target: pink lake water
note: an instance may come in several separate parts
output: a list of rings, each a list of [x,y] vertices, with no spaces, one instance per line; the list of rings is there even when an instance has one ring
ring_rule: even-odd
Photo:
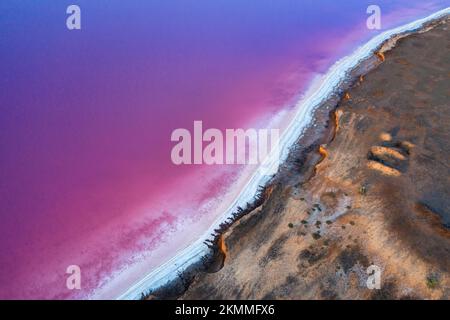
[[[376,1],[382,11],[382,30],[366,29],[366,8],[373,2],[366,0],[239,1],[235,0],[159,1],[130,0],[24,1],[2,0],[0,7],[0,299],[21,298],[86,298],[114,278],[118,270],[140,262],[141,257],[166,246],[172,250],[181,240],[176,236],[190,234],[191,223],[208,227],[227,190],[238,180],[242,166],[175,166],[171,160],[171,132],[178,127],[192,130],[194,120],[202,120],[205,127],[221,129],[263,127],[281,112],[291,110],[316,74],[324,74],[332,64],[380,32],[431,14],[449,5],[449,1],[425,0]],[[81,7],[82,30],[68,31],[65,23],[67,6],[74,3]],[[82,271],[82,290],[68,290],[66,268],[70,265],[79,265]],[[157,266],[171,255],[167,248],[166,256],[156,255],[152,265]],[[192,239],[201,230],[192,231]]]

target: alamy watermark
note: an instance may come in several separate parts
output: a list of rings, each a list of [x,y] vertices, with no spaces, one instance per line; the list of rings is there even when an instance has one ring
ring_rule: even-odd
[[[81,10],[80,6],[74,4],[70,4],[66,10],[66,14],[70,14],[69,15],[66,20],[66,25],[67,29],[72,30],[81,30]],[[376,5],[369,5],[366,10],[366,13],[370,15],[366,21],[366,25],[369,30],[381,30],[381,10],[380,6]]]
[[[372,290],[377,289],[377,290],[381,289],[381,269],[379,266],[375,265],[370,265],[366,270],[368,277],[366,281],[366,285],[368,289]]]
[[[66,12],[69,15],[66,20],[66,25],[67,29],[72,30],[80,30],[81,28],[81,10],[79,6],[77,5],[72,4],[67,7]]]
[[[67,289],[72,290],[76,289],[79,290],[81,289],[81,268],[77,265],[71,265],[67,267],[66,272],[69,275],[66,280],[66,285]]]
[[[194,121],[192,134],[188,129],[182,128],[175,129],[171,135],[171,141],[176,143],[173,147],[171,153],[171,159],[174,164],[179,165],[203,164],[212,165],[237,164],[266,165],[267,172],[264,174],[274,174],[278,168],[280,159],[279,140],[279,129],[226,129],[223,133],[220,129],[210,128],[204,131],[202,121]]]
[[[366,19],[366,25],[369,30],[380,30],[381,28],[381,8],[377,5],[371,5],[367,7],[366,13],[371,15]]]

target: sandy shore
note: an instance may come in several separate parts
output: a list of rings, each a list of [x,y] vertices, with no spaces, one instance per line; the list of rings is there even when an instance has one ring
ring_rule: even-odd
[[[197,273],[192,283],[185,279],[185,290],[180,299],[378,299],[389,298],[448,299],[450,294],[450,216],[449,212],[450,104],[450,59],[448,54],[450,47],[449,22],[447,18],[431,30],[399,39],[394,49],[371,59],[354,71],[351,78],[356,79],[342,98],[331,99],[315,113],[315,126],[311,126],[299,142],[299,147],[291,151],[287,162],[266,190],[261,204],[226,230],[218,241],[219,257],[207,272]],[[381,269],[381,290],[372,290],[366,287],[367,269],[372,264]],[[173,289],[154,292],[152,297],[173,297],[177,292]],[[375,66],[374,70],[363,76],[364,70]]]

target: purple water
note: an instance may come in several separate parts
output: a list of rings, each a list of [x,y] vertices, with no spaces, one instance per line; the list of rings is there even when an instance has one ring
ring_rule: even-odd
[[[115,277],[118,270],[140,263],[143,255],[150,255],[153,268],[168,259],[174,250],[197,237],[200,229],[190,231],[191,223],[209,227],[228,187],[237,180],[242,168],[238,166],[175,166],[171,160],[171,132],[178,127],[192,130],[193,120],[202,120],[205,126],[219,129],[263,126],[280,111],[289,111],[315,75],[323,73],[337,60],[380,32],[430,14],[449,5],[449,1],[376,1],[382,11],[382,30],[376,31],[366,29],[366,8],[373,2],[364,0],[242,1],[219,0],[175,1],[86,1],[24,1],[2,0],[0,4],[0,263],[0,298],[85,298]],[[82,8],[82,30],[69,31],[66,27],[66,7],[74,2]],[[82,290],[66,289],[66,267],[75,264],[82,269]],[[121,286],[125,288],[139,278],[139,273],[123,279]],[[159,248],[167,254],[151,256]]]

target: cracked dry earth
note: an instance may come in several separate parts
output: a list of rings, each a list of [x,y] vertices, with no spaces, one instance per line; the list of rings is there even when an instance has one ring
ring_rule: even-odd
[[[198,274],[181,299],[448,299],[450,295],[450,214],[449,210],[450,198],[450,32],[447,21],[430,31],[401,39],[393,50],[385,54],[386,60],[354,85],[339,103],[335,113],[337,126],[334,138],[325,145],[321,153],[327,156],[316,166],[304,167],[291,174],[291,178],[273,185],[264,204],[235,223],[223,236],[226,252],[223,268],[215,272]],[[366,285],[368,267],[373,264],[381,268],[381,289],[368,289]],[[317,148],[307,159],[317,159]]]

